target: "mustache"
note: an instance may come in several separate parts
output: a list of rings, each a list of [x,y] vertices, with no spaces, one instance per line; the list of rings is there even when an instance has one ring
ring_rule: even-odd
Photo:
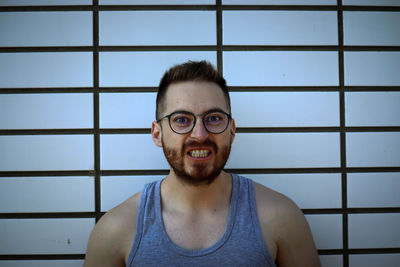
[[[183,150],[186,150],[187,148],[200,147],[212,147],[216,152],[218,149],[218,148],[215,142],[208,138],[203,142],[200,142],[202,143],[190,139],[186,141],[183,147]]]

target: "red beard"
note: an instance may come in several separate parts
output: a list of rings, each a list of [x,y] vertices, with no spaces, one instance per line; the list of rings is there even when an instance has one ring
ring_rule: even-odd
[[[171,167],[174,171],[178,178],[186,184],[195,186],[204,184],[209,185],[218,177],[225,165],[229,157],[231,145],[225,146],[220,149],[218,147],[212,140],[206,139],[202,144],[192,140],[189,140],[185,143],[180,151],[166,146],[164,140],[162,140],[163,146],[163,151],[166,158]],[[186,156],[185,152],[189,148],[195,148],[198,147],[207,147],[212,148],[214,154],[213,157],[213,162],[201,163],[195,163],[190,166],[185,166],[184,160]]]

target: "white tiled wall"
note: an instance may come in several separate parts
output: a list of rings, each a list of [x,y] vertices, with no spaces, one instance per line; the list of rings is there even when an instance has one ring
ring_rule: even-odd
[[[162,178],[158,171],[167,171],[168,165],[161,150],[153,144],[149,132],[155,111],[155,89],[164,71],[172,65],[189,60],[205,59],[221,69],[231,89],[232,111],[238,130],[227,167],[292,198],[300,208],[305,209],[323,266],[398,266],[400,261],[400,193],[400,51],[400,3],[396,0],[278,0],[198,0],[194,1],[176,0],[99,0],[98,39],[92,36],[96,29],[90,0],[23,0],[17,1],[1,0],[0,15],[0,266],[81,266],[88,237],[95,223],[95,215],[108,210],[140,190],[145,183]],[[101,5],[147,5],[137,9],[108,9]],[[57,260],[45,257],[52,254],[79,255],[74,259],[68,258]],[[343,24],[339,23],[337,2],[343,2]],[[39,5],[54,5],[53,9],[25,8]],[[343,25],[343,43],[339,44],[339,25]],[[99,123],[99,144],[95,142],[95,126]],[[92,47],[96,39],[99,46],[98,58]],[[17,6],[22,9],[6,10],[3,6]],[[218,15],[216,5],[222,2],[222,11]],[[96,152],[99,157],[99,169],[95,168]],[[341,137],[340,126],[349,127]],[[171,8],[171,5],[186,5],[181,9]],[[342,165],[341,154],[346,156],[346,164]],[[43,255],[33,261],[29,255]],[[97,83],[100,91],[91,91]],[[350,210],[348,214],[342,212],[347,206]],[[393,6],[391,12],[381,10]],[[343,54],[338,46],[344,45]],[[260,4],[271,8],[258,8]],[[66,9],[61,5],[73,5]]]
[[[207,60],[216,65],[216,51],[199,51],[195,52],[189,51],[181,51],[177,52],[173,51],[161,52],[154,52],[150,51],[148,52],[102,52],[99,57],[100,71],[100,86],[108,87],[133,86],[158,86],[159,81],[166,69],[173,65],[189,60]]]
[[[231,86],[329,86],[338,85],[338,53],[334,52],[304,51],[239,51],[229,51],[223,53],[224,75]]]

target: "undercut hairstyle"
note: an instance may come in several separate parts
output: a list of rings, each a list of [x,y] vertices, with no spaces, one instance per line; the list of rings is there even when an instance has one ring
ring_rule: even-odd
[[[188,61],[186,62],[172,67],[166,71],[160,81],[157,94],[156,103],[156,119],[161,118],[162,114],[165,109],[165,96],[169,86],[174,83],[189,81],[203,81],[216,83],[221,89],[224,95],[227,105],[230,114],[231,110],[230,98],[225,79],[223,77],[213,66],[212,64],[206,61]]]

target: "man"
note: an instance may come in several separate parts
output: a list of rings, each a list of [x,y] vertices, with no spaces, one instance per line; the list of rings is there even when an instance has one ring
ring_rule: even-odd
[[[142,192],[135,195],[103,216],[91,234],[86,255],[85,266],[266,266],[320,266],[318,257],[309,227],[302,213],[294,203],[284,196],[246,178],[233,174],[229,174],[222,170],[228,158],[235,135],[235,122],[232,118],[229,96],[224,78],[208,62],[189,62],[175,66],[166,72],[161,80],[157,96],[156,115],[157,120],[152,124],[152,137],[155,144],[161,147],[171,167],[168,176],[163,180],[146,185]]]

